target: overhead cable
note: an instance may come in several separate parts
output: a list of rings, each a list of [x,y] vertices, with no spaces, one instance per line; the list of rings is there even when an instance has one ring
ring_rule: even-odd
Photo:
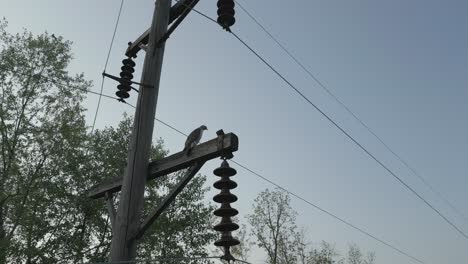
[[[121,0],[120,6],[112,37],[109,47],[104,67],[103,72],[104,73],[105,73],[107,68],[111,52],[115,38],[119,23],[124,3],[124,0]],[[100,107],[101,101],[102,96],[99,96],[98,102],[95,113],[92,125],[91,134],[94,132],[96,122]],[[104,76],[102,76],[101,84],[100,89],[100,93],[102,94],[104,86],[105,80]]]
[[[239,0],[236,0],[237,5],[262,29],[277,46],[281,49],[310,77],[331,97],[347,112],[371,134],[394,156],[414,175],[429,189],[458,214],[462,218],[468,223],[468,219],[460,210],[454,206],[453,202],[449,201],[446,197],[431,184],[412,166],[395,151],[379,136],[360,118],[323,83],[295,56],[259,21],[251,12],[247,10]]]

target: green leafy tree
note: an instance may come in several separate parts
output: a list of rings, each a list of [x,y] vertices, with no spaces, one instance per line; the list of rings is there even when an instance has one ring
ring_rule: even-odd
[[[0,133],[1,140],[0,165],[0,263],[73,263],[106,261],[110,244],[111,226],[103,200],[91,200],[86,197],[86,191],[93,186],[123,173],[125,166],[132,121],[127,117],[116,127],[110,127],[88,134],[82,101],[91,83],[85,80],[83,74],[73,75],[66,71],[72,58],[71,42],[47,33],[35,36],[26,30],[18,34],[11,34],[6,31],[7,23],[3,20],[0,24]],[[207,189],[203,187],[206,178],[199,175],[186,187],[166,213],[162,215],[140,243],[139,253],[141,257],[206,255],[205,246],[212,242],[214,234],[209,227],[212,206],[201,202]],[[173,174],[148,185],[145,214],[175,185],[181,174]],[[167,153],[160,142],[152,147],[152,159],[163,158]],[[195,263],[189,261],[179,263]]]
[[[83,109],[80,103],[84,96],[83,89],[90,85],[81,75],[70,75],[66,69],[72,57],[70,50],[71,43],[60,38],[53,38],[46,33],[35,37],[27,31],[13,35],[6,31],[7,22],[3,19],[0,23],[0,134],[1,138],[0,187],[0,263],[43,262],[49,261],[49,255],[40,253],[47,250],[54,251],[53,244],[54,237],[73,236],[79,236],[79,227],[68,221],[71,216],[62,215],[63,208],[68,207],[68,199],[63,199],[65,194],[60,187],[70,179],[65,175],[75,168],[69,164],[75,159],[84,158],[81,144],[85,139],[85,131]]]

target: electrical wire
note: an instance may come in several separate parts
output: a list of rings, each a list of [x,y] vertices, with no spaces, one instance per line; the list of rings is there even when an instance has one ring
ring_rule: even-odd
[[[315,104],[277,70],[236,34],[231,31],[229,32],[237,39],[259,59],[268,67],[302,98],[314,108],[331,123],[347,137],[376,162],[392,176],[412,193],[424,203],[437,214],[446,222],[465,238],[468,239],[468,237],[465,233],[443,214],[421,195],[394,172],[374,155],[365,147],[360,143],[343,128],[320,108]]]
[[[347,112],[371,134],[411,172],[415,176],[428,188],[434,193],[451,208],[455,212],[462,218],[468,223],[468,218],[451,202],[434,187],[404,159],[398,154],[379,136],[360,118],[341,100],[314,75],[297,57],[293,55],[291,51],[286,48],[261,22],[249,11],[243,5],[239,0],[235,0],[238,6],[263,30],[276,45],[282,50],[310,77],[331,97]]]
[[[282,190],[286,192],[292,196],[302,201],[320,211],[352,228],[369,237],[396,251],[405,256],[419,263],[425,263],[417,258],[396,247],[372,234],[342,218],[341,218],[334,214],[307,200],[301,196],[285,188],[262,175],[256,172],[234,160],[232,162],[247,171],[265,181]]]
[[[185,3],[180,1],[181,0],[174,0],[177,2],[181,2],[179,3],[187,8],[188,8],[192,9],[190,10],[193,11],[209,20],[210,20],[218,25],[219,25],[217,21],[216,20],[201,12],[196,9],[192,6],[189,5]]]
[[[377,241],[390,248],[407,257],[418,263],[424,264],[424,262],[419,259],[400,249],[394,246],[380,238],[342,218],[319,206],[309,201],[301,196],[270,180],[264,176],[257,172],[251,169],[247,166],[240,163],[234,160],[231,161],[253,175],[288,193],[292,196],[302,201],[316,209],[326,214],[339,221],[370,238]],[[189,135],[171,125],[159,119],[155,118],[156,121],[164,125],[178,133],[184,136]],[[105,97],[118,100],[118,98],[103,94],[100,94]],[[84,89],[86,91],[90,92],[90,93],[99,95],[99,93]],[[135,109],[135,106],[125,102],[124,103]],[[76,86],[71,88],[77,88]],[[100,264],[98,263],[92,263],[95,264]]]
[[[242,260],[238,259],[234,259],[234,263],[237,262],[248,264],[252,264],[252,263]]]
[[[249,45],[234,32],[231,29],[226,31],[230,33],[248,49],[254,55],[260,60],[269,68],[300,96],[338,129],[347,137],[370,157],[376,162],[400,183],[405,187],[438,215],[456,231],[468,240],[468,236],[458,227],[428,201],[423,197],[387,166],[361,144],[328,115],[320,108],[315,104],[306,96],[274,67]],[[210,19],[211,21],[215,21],[215,20],[200,12],[196,11],[199,14]],[[196,10],[193,7],[192,10]]]
[[[121,0],[120,6],[112,37],[110,45],[108,50],[107,57],[105,63],[103,72],[107,72],[106,71],[110,57],[111,52],[115,38],[119,23],[123,7],[124,1],[125,0]],[[99,96],[98,102],[95,113],[92,125],[91,134],[94,132],[96,122],[100,107],[101,101],[102,96]],[[105,79],[103,75],[102,77],[100,89],[100,93],[102,94],[104,87]]]
[[[97,92],[88,89],[77,87],[68,86],[69,88],[76,89],[86,92],[96,95],[111,99],[113,99],[125,104],[135,109],[137,107],[125,101],[122,102],[120,98]],[[155,122],[156,121],[173,130],[184,136],[188,136],[189,135],[179,130],[173,126],[164,121],[161,120],[157,118],[155,118]],[[64,85],[66,84],[61,84]]]

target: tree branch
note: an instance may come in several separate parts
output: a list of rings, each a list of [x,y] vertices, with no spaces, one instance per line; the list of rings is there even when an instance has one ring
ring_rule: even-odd
[[[24,208],[27,200],[29,196],[30,190],[33,183],[34,182],[39,171],[43,166],[49,155],[45,154],[44,154],[43,158],[36,168],[32,176],[31,176],[26,188],[26,191],[22,200],[21,203],[19,211],[20,212],[15,221],[12,228],[8,233],[7,238],[9,241],[12,237],[14,232],[18,226],[20,219],[21,219],[24,212]]]

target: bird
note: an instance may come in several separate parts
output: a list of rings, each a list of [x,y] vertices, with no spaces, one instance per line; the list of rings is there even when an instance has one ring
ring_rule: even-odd
[[[200,141],[202,137],[203,133],[204,130],[208,130],[206,126],[204,125],[202,125],[191,132],[187,138],[184,149],[185,153],[187,156],[191,154],[190,153],[193,147],[197,145]]]

